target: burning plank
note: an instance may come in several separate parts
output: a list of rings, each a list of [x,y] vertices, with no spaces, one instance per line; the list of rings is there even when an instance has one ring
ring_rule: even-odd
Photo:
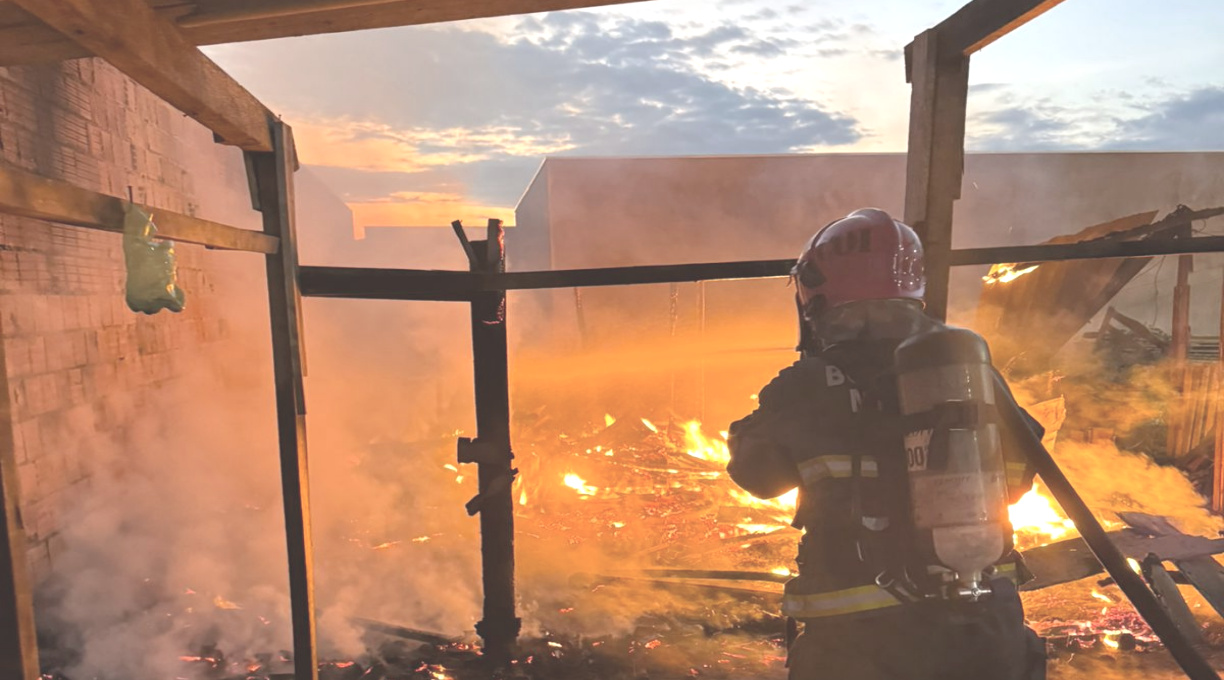
[[[1166,518],[1138,513],[1119,513],[1120,518],[1133,527],[1108,533],[1111,539],[1125,555],[1140,561],[1153,553],[1182,567],[1181,563],[1205,558],[1211,560],[1210,556],[1224,553],[1224,538],[1213,539],[1183,534],[1172,527]],[[1023,586],[1021,590],[1032,591],[1089,577],[1104,571],[1082,538],[1073,538],[1022,551],[1025,562],[1036,578]],[[1158,529],[1159,535],[1148,533]]]
[[[986,276],[975,327],[982,329],[990,342],[995,361],[1001,366],[1009,365],[1023,356],[1026,365],[1042,366],[1148,264],[1150,257],[1038,263],[1015,263],[995,265]],[[1172,237],[1187,229],[1194,211],[1180,207],[1159,221],[1152,223],[1157,211],[1140,213],[1090,227],[1075,234],[1050,239],[1047,244],[1086,242],[1100,240],[1134,240]]]

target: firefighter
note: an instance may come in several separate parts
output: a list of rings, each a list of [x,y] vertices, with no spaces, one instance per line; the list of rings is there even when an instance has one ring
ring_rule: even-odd
[[[1016,581],[1026,573],[1011,545],[1011,526],[1003,515],[1006,537],[999,561],[985,570],[983,597],[943,597],[915,589],[907,525],[908,497],[895,371],[895,350],[904,340],[950,328],[923,314],[924,279],[922,246],[914,230],[878,209],[861,209],[826,226],[810,239],[792,271],[800,320],[800,358],[759,392],[758,409],[729,427],[730,477],[745,490],[764,500],[800,488],[795,526],[804,530],[797,557],[798,575],[786,584],[782,612],[802,625],[802,632],[790,644],[787,663],[791,680],[1031,680],[1045,678],[1045,643],[1026,627]],[[999,438],[1006,474],[1006,503],[1013,503],[1032,486],[1034,476],[1001,421]],[[1042,427],[1016,406],[1019,416],[1011,421],[1040,435]],[[997,389],[1013,406],[1005,383],[998,377]],[[939,577],[941,566],[931,564],[926,571]]]

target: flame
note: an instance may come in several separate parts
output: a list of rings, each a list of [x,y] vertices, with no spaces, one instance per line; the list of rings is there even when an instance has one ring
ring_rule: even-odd
[[[771,569],[771,574],[786,576],[790,576],[792,573],[789,567],[778,567]]]
[[[1017,270],[1014,263],[994,264],[987,275],[983,277],[983,281],[988,284],[1001,283],[1007,283],[1016,279],[1037,269],[1039,265],[1033,265]]]
[[[1127,561],[1132,570],[1137,574],[1142,575],[1142,571],[1140,563],[1136,560],[1128,556]]]
[[[605,414],[604,419],[605,423],[605,427],[610,427],[616,422],[616,418],[609,414]]]
[[[1018,547],[1029,548],[1048,544],[1065,538],[1075,530],[1074,523],[1062,515],[1053,505],[1050,498],[1040,492],[1036,484],[1013,505],[1009,507],[1009,515]]]
[[[1107,631],[1101,639],[1104,645],[1112,649],[1118,649],[1120,645],[1115,636],[1120,635],[1120,632],[1116,631]]]
[[[722,436],[721,440],[707,437],[701,431],[702,424],[695,420],[683,424],[686,444],[686,453],[693,457],[726,466],[730,459],[729,449],[726,441],[727,433],[720,433]]]
[[[240,605],[233,603],[218,595],[214,599],[214,606],[219,609],[228,610],[237,610],[242,609]]]
[[[641,422],[652,432],[656,433],[660,430],[650,421],[645,418],[641,418]]]
[[[1108,596],[1094,589],[1090,592],[1092,597],[1104,602],[1109,603],[1113,603],[1113,600]]]
[[[569,487],[578,491],[580,495],[589,496],[596,494],[598,490],[596,487],[588,485],[584,479],[573,473],[567,473],[564,478],[564,484]]]

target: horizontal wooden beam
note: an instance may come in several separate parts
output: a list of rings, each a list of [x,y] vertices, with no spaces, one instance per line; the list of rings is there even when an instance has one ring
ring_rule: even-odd
[[[1210,236],[1178,239],[1153,239],[1141,241],[1118,241],[963,249],[951,251],[951,265],[958,266],[1009,263],[1039,264],[1043,262],[1069,260],[1100,259],[1224,252],[1224,236]]]
[[[271,151],[270,122],[272,115],[258,100],[184,37],[174,23],[158,14],[143,0],[9,0],[92,54],[107,60],[134,80],[213,131],[222,142],[255,151]]]
[[[364,299],[456,301],[469,301],[479,293],[500,290],[523,290],[691,282],[709,280],[729,280],[788,277],[794,259],[734,262],[518,272],[488,274],[454,271],[304,266],[300,268],[301,291],[304,296]],[[1224,236],[1079,243],[952,250],[950,256],[951,266],[961,266],[1006,263],[1137,257],[1179,254],[1224,252]]]
[[[197,45],[206,45],[358,30],[459,21],[470,19],[575,9],[643,1],[639,0],[213,0],[209,2],[191,2],[187,0],[151,0],[149,4],[160,16],[178,25],[187,41]],[[13,6],[0,1],[0,66],[55,61],[90,56],[90,52]]]
[[[494,274],[454,271],[303,266],[299,269],[303,296],[372,299],[467,301],[479,293],[503,290],[522,290],[722,280],[766,278],[788,276],[794,259],[757,261],[518,272]]]
[[[78,187],[66,182],[51,179],[11,167],[0,167],[0,212],[87,228],[123,233],[125,200]],[[252,230],[242,229],[153,207],[141,206],[154,216],[159,238],[181,242],[204,245],[212,248],[256,252],[268,254],[277,252],[279,241],[276,237]]]
[[[971,0],[959,10],[932,29],[937,33],[941,56],[961,55],[969,56],[1061,3],[1063,0]],[[913,42],[905,48],[907,83],[911,72]]]

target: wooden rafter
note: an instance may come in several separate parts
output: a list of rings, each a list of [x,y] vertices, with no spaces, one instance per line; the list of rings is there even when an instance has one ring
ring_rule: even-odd
[[[147,0],[149,4],[160,17],[177,25],[188,43],[206,45],[316,34],[457,21],[470,19],[582,8],[642,1],[638,0]],[[0,65],[47,62],[90,56],[91,52],[48,27],[15,4],[0,1]],[[26,0],[37,4],[44,0]]]
[[[9,0],[91,53],[105,59],[155,94],[215,132],[220,141],[248,150],[271,151],[269,125],[271,114],[258,100],[188,41],[171,21],[158,15],[144,0]]]
[[[0,167],[0,212],[65,224],[113,232],[122,232],[124,224],[124,200],[84,189],[65,182],[47,178],[16,168]],[[154,217],[159,237],[174,241],[198,244],[220,249],[249,251],[268,254],[277,252],[279,240],[275,236],[234,227],[191,216],[144,206]]]
[[[973,0],[932,29],[939,37],[941,56],[969,56],[1061,3],[1064,0]],[[905,48],[905,57],[907,80],[911,74],[914,42]]]

